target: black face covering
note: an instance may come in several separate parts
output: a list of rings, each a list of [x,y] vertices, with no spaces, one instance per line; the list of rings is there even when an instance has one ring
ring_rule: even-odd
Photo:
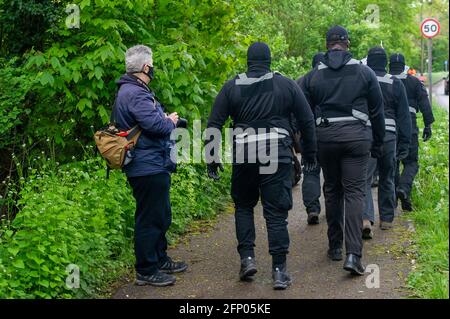
[[[375,71],[379,71],[384,72],[386,71],[387,61],[387,57],[386,53],[384,49],[379,47],[375,47],[375,48],[370,49],[368,53],[367,64],[369,67]]]
[[[151,81],[152,80],[154,79],[154,68],[153,66],[149,66],[149,72],[147,72],[143,71],[143,73],[149,77]]]
[[[403,72],[404,72],[405,66],[405,59],[403,55],[398,53],[394,54],[393,53],[390,57],[390,73],[395,75],[400,74]]]
[[[271,54],[270,49],[268,45],[262,42],[256,42],[250,46],[247,52],[247,63],[249,71],[266,71],[266,72],[270,70],[271,60]]]

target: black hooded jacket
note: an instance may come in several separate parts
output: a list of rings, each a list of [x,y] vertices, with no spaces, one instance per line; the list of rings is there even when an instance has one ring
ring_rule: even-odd
[[[400,79],[405,87],[409,105],[411,108],[411,117],[412,129],[413,133],[417,134],[418,132],[416,113],[420,111],[423,115],[424,126],[430,126],[435,120],[433,114],[431,105],[429,99],[428,93],[423,83],[419,79],[414,76],[405,73],[404,70],[405,65],[403,64],[390,63],[390,73]]]
[[[316,118],[324,120],[324,124],[320,124],[317,129],[318,141],[325,143],[345,142],[366,140],[371,141],[376,145],[382,145],[385,134],[385,124],[382,92],[375,74],[371,69],[354,59],[348,51],[336,50],[331,50],[326,53],[323,61],[305,76],[301,84],[304,93],[310,105],[314,106],[314,111]],[[360,113],[366,113],[366,117],[371,123],[370,127],[366,121],[327,122],[327,118],[352,116],[353,109]]]
[[[379,82],[383,94],[384,104],[384,110],[386,121],[386,131],[385,142],[398,140],[399,149],[406,150],[409,148],[411,137],[411,123],[407,97],[405,88],[401,81],[394,76],[386,72],[387,62],[387,56],[385,50],[382,48],[376,47],[369,50],[367,64],[375,73]],[[395,123],[389,122],[389,120],[394,120]]]
[[[293,113],[305,143],[304,156],[306,161],[315,161],[317,151],[314,118],[307,100],[296,83],[278,73],[272,73],[270,69],[270,58],[257,51],[253,52],[249,48],[248,63],[248,69],[245,75],[249,79],[260,79],[250,85],[237,85],[239,75],[226,83],[222,88],[215,100],[207,125],[214,128],[221,129],[228,118],[232,118],[234,127],[250,127],[257,128],[262,127],[266,128],[277,127],[292,132],[290,117]]]

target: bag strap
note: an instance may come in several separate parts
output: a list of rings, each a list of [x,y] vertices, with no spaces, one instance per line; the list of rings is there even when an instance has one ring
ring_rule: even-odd
[[[138,125],[136,125],[128,131],[127,140],[130,141],[130,140],[137,141],[137,140],[142,132],[142,131]]]
[[[116,92],[116,93],[113,104],[112,109],[111,115],[110,118],[110,122],[116,124],[117,122],[115,116],[114,116],[116,108],[118,94],[120,89],[120,87],[119,87]]]

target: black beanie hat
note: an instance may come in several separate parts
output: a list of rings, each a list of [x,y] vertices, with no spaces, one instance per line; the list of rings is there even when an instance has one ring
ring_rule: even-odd
[[[405,68],[405,57],[400,53],[395,53],[397,54],[392,54],[390,57],[390,73],[395,74],[399,74],[403,72]]]
[[[247,56],[247,60],[248,64],[254,63],[269,64],[270,66],[271,60],[271,52],[269,47],[266,43],[262,42],[256,42],[251,45],[248,49]]]
[[[367,60],[367,64],[371,69],[380,71],[384,71],[386,70],[387,62],[387,55],[384,49],[380,47],[374,47],[369,50]]]
[[[325,53],[323,52],[317,52],[319,53],[315,54],[312,60],[312,66],[313,68],[321,62],[325,61],[324,60]]]
[[[326,35],[326,39],[327,43],[332,42],[342,42],[350,39],[347,31],[344,27],[338,25],[329,29]]]

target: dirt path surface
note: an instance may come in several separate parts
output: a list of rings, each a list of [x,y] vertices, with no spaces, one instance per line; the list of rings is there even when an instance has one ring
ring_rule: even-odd
[[[397,219],[395,229],[391,231],[381,231],[377,222],[375,226],[375,238],[370,241],[365,241],[363,262],[367,265],[376,264],[380,271],[380,288],[367,288],[365,282],[369,273],[362,277],[352,277],[342,269],[343,262],[332,262],[326,257],[327,245],[327,228],[324,213],[320,217],[320,225],[308,226],[306,222],[306,213],[302,203],[300,187],[294,187],[294,207],[289,216],[289,227],[291,243],[288,259],[288,268],[293,280],[292,286],[284,291],[276,291],[272,290],[271,269],[271,261],[268,251],[266,228],[260,204],[255,210],[255,217],[257,236],[255,249],[258,266],[258,271],[253,282],[240,282],[238,278],[239,260],[236,248],[234,217],[231,212],[222,214],[213,229],[205,233],[187,236],[186,240],[174,248],[169,248],[169,255],[178,260],[183,260],[189,263],[189,269],[186,273],[178,275],[175,287],[157,288],[148,286],[140,287],[134,285],[132,277],[113,294],[113,298],[147,298],[151,299],[168,298],[184,299],[197,298],[230,298],[237,299],[260,298],[399,298],[406,296],[403,281],[412,265],[407,256],[412,229],[405,218]]]

